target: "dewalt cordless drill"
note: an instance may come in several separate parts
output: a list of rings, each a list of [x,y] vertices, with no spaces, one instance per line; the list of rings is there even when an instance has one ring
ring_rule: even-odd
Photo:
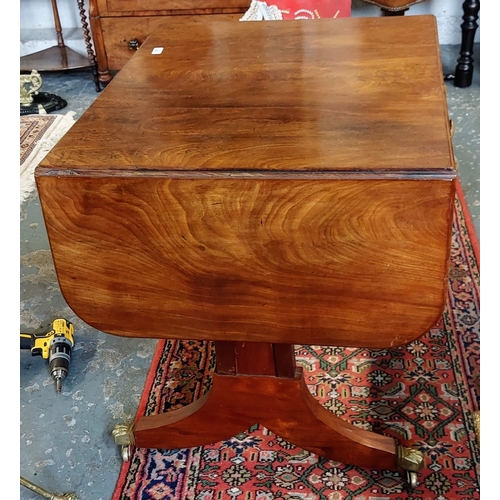
[[[49,359],[49,367],[50,373],[56,384],[56,392],[60,393],[62,386],[62,382],[68,374],[74,341],[74,327],[72,323],[65,319],[56,319],[51,324],[48,330],[41,333],[20,333],[20,345],[21,349],[30,349],[33,356],[41,355],[45,359]]]

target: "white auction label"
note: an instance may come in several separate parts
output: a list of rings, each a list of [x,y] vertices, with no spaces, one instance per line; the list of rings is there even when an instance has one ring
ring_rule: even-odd
[[[163,47],[156,47],[152,50],[152,54],[157,55],[157,54],[161,54],[163,50]]]

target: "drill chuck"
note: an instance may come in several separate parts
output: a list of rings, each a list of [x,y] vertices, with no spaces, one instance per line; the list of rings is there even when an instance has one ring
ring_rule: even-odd
[[[61,392],[62,382],[66,377],[69,371],[72,348],[71,342],[65,336],[57,336],[52,340],[49,352],[49,368],[51,376],[56,384],[56,392]]]
[[[30,349],[33,356],[41,355],[45,359],[49,359],[49,369],[51,376],[56,384],[56,392],[60,393],[62,386],[62,382],[68,374],[74,341],[74,328],[73,324],[64,318],[60,318],[53,321],[52,325],[47,331],[39,333],[21,333],[21,349]]]

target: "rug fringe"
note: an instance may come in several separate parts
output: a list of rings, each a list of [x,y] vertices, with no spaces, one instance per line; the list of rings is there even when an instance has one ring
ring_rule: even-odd
[[[55,120],[45,133],[43,137],[37,144],[25,162],[21,165],[20,180],[20,203],[22,204],[35,190],[36,186],[34,176],[34,171],[36,167],[56,144],[72,126],[76,122],[74,118],[76,112],[70,111],[63,115],[57,115]]]

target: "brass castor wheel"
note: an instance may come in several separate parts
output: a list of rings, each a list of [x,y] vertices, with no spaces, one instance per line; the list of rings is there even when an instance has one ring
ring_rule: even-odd
[[[131,449],[130,445],[124,445],[126,446],[122,446],[121,453],[123,463],[124,462],[129,462],[131,453]]]
[[[406,471],[407,488],[410,493],[414,491],[418,485],[418,476],[416,472],[412,471]]]
[[[418,477],[417,472],[423,469],[425,462],[423,454],[418,450],[401,446],[398,446],[397,450],[398,456],[398,465],[406,472],[407,488],[411,493],[418,485]]]
[[[131,447],[134,443],[133,432],[133,424],[128,425],[122,424],[117,424],[111,433],[114,439],[116,444],[121,447],[121,455],[123,462],[128,462],[130,459],[131,451]]]

